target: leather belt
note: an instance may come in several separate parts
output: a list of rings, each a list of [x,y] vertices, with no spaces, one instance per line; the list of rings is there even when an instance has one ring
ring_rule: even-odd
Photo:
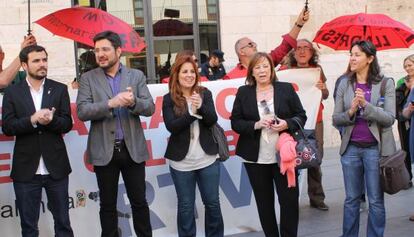
[[[125,143],[124,140],[120,140],[116,139],[114,143],[114,150],[118,150],[116,151],[120,152],[122,147],[124,147]]]

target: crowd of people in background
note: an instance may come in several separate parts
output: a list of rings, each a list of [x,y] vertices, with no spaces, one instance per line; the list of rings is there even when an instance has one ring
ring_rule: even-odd
[[[224,52],[218,49],[212,51],[206,62],[200,65],[193,51],[185,50],[177,54],[168,77],[162,79],[162,83],[168,83],[168,92],[163,98],[162,111],[166,129],[171,133],[165,153],[177,196],[177,236],[196,236],[195,207],[196,185],[199,189],[205,210],[205,236],[223,236],[225,227],[220,206],[219,191],[220,169],[217,144],[213,139],[210,128],[218,119],[211,92],[199,82],[245,78],[245,85],[238,88],[231,114],[231,127],[239,136],[235,152],[243,161],[255,198],[260,223],[266,236],[297,237],[299,221],[299,192],[297,171],[292,179],[280,171],[284,157],[277,161],[274,147],[280,147],[307,121],[307,115],[297,94],[291,84],[277,81],[274,67],[284,61],[278,70],[305,68],[320,68],[320,79],[314,84],[322,93],[315,129],[319,153],[323,156],[323,100],[328,99],[327,79],[320,64],[318,51],[308,39],[297,39],[302,28],[309,19],[309,10],[302,10],[290,32],[282,36],[283,42],[270,52],[258,52],[257,45],[251,38],[244,37],[237,40],[234,47],[239,60],[236,67],[226,72],[224,65]],[[384,198],[379,179],[379,159],[396,151],[396,146],[391,127],[397,119],[401,148],[407,151],[406,167],[410,174],[410,182],[407,189],[413,186],[411,169],[414,153],[414,119],[414,55],[408,56],[403,63],[407,75],[397,82],[396,88],[393,80],[382,73],[378,61],[376,48],[371,41],[354,41],[349,50],[350,56],[347,70],[336,82],[334,94],[335,104],[332,119],[341,136],[340,154],[345,190],[342,237],[358,236],[360,207],[366,193],[368,200],[367,237],[383,237],[386,224]],[[77,98],[77,114],[80,120],[91,122],[87,146],[89,162],[93,165],[99,190],[102,236],[118,236],[118,220],[116,203],[119,175],[122,175],[131,207],[135,233],[139,236],[152,236],[148,205],[145,194],[145,163],[149,156],[139,116],[151,116],[156,108],[148,88],[145,76],[141,71],[129,68],[121,63],[121,38],[116,34],[107,30],[94,36],[94,50],[81,55],[82,69]],[[12,178],[20,215],[22,236],[38,236],[39,205],[44,187],[55,223],[54,227],[56,236],[73,236],[68,210],[68,177],[71,170],[65,145],[62,136],[73,128],[67,86],[47,78],[48,56],[46,49],[38,45],[34,35],[24,37],[19,55],[3,70],[4,53],[0,47],[0,87],[4,89],[2,120],[2,129],[5,135],[16,136],[13,157]],[[307,169],[309,206],[327,212],[330,208],[325,202],[321,167]],[[275,189],[278,197],[280,208],[280,227],[276,224]],[[56,145],[43,147],[44,141]],[[381,84],[385,84],[385,93],[381,91]],[[23,66],[24,72],[18,71]]]

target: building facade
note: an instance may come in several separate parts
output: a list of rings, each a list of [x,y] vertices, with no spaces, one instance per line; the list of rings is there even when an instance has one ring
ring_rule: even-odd
[[[149,83],[157,83],[166,76],[177,52],[186,49],[194,50],[200,61],[204,60],[213,49],[221,49],[225,54],[225,69],[231,69],[239,62],[234,51],[234,43],[241,37],[246,36],[257,42],[259,51],[268,52],[281,42],[281,36],[290,30],[306,0],[142,0],[71,0],[31,0],[31,22],[57,10],[78,4],[104,8],[110,13],[129,23],[146,40],[147,48],[139,54],[125,53],[121,59],[124,64],[144,71]],[[313,0],[308,2],[312,17],[302,30],[300,38],[313,39],[318,29],[326,22],[338,16],[363,12],[385,14],[411,27],[414,27],[414,20],[412,0],[371,0],[359,1]],[[50,64],[49,74],[51,78],[67,83],[71,82],[79,72],[79,63],[77,58],[88,49],[78,47],[70,40],[55,36],[40,26],[32,23],[32,29],[40,44],[45,46],[49,52]],[[0,0],[0,44],[7,55],[3,66],[8,65],[18,53],[22,37],[26,34],[28,21],[27,0]],[[324,46],[320,46],[321,64],[328,79],[328,88],[332,91],[337,77],[345,71],[348,61],[349,52],[343,51],[337,52]],[[401,61],[408,55],[414,53],[413,46],[409,49],[405,49],[382,51],[378,53],[379,61],[384,73],[397,79],[405,75]],[[330,126],[334,100],[329,99],[325,102],[326,134],[326,146],[339,145],[339,138],[335,130]]]

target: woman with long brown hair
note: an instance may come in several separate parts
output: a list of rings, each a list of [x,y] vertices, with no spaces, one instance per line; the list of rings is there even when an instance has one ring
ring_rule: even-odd
[[[169,93],[163,97],[163,115],[166,128],[171,133],[164,158],[169,159],[170,170],[176,191],[178,200],[177,221],[179,236],[196,236],[196,226],[194,213],[195,195],[195,187],[198,185],[205,208],[205,236],[213,236],[222,237],[224,233],[223,221],[219,199],[220,166],[217,160],[218,148],[211,134],[210,127],[216,123],[218,118],[215,109],[211,92],[206,88],[199,86],[200,77],[198,73],[196,64],[191,56],[183,56],[176,59],[170,75],[169,88]]]
[[[359,235],[361,197],[365,185],[369,206],[366,236],[375,237],[384,237],[385,219],[384,193],[380,185],[380,176],[379,161],[382,156],[389,156],[396,151],[392,128],[395,118],[395,94],[394,81],[383,76],[381,72],[376,53],[376,47],[369,41],[353,41],[350,50],[349,66],[350,72],[339,84],[337,91],[333,116],[333,125],[343,128],[342,132],[340,152],[345,190],[345,195],[342,233],[342,237],[355,237]],[[383,90],[381,92],[382,83],[386,83]]]

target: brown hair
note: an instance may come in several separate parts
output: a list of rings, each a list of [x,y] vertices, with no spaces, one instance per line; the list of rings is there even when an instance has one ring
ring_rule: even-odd
[[[177,115],[183,115],[187,109],[187,103],[182,90],[181,86],[179,82],[179,73],[182,67],[186,63],[191,63],[195,72],[196,77],[194,85],[191,89],[191,93],[195,92],[200,93],[201,89],[202,89],[199,85],[200,76],[199,75],[196,64],[193,59],[191,55],[177,55],[175,62],[173,66],[170,74],[169,87],[170,94],[174,104],[174,113]]]
[[[257,52],[252,58],[250,61],[248,68],[247,76],[246,78],[246,82],[245,82],[247,85],[256,86],[256,80],[253,75],[253,71],[254,67],[264,59],[265,59],[269,62],[271,69],[270,67],[271,73],[271,83],[272,83],[277,80],[275,73],[274,68],[273,62],[271,58],[267,53],[263,52]]]
[[[195,55],[193,51],[191,50],[183,50],[179,52],[178,52],[175,59],[175,62],[178,61],[176,60],[185,56],[190,56],[191,58],[194,54]]]

